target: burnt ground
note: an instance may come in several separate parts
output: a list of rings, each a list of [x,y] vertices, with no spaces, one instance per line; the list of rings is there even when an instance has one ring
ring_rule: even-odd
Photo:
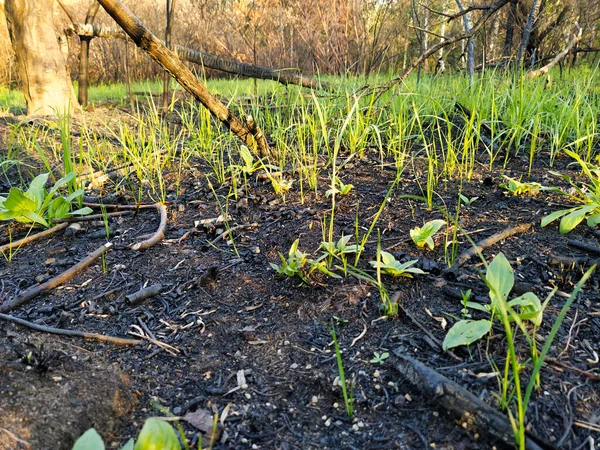
[[[414,321],[401,310],[395,319],[381,318],[379,290],[351,275],[340,280],[313,273],[309,287],[296,278],[281,278],[271,267],[298,237],[300,250],[317,256],[324,218],[330,214],[328,170],[321,172],[318,194],[306,190],[302,199],[295,184],[282,200],[267,181],[254,174],[233,195],[230,182],[216,187],[218,203],[203,174],[211,170],[195,160],[178,195],[172,189],[168,195],[168,225],[164,240],[150,249],[134,253],[128,246],[158,228],[158,214],[152,209],[110,220],[110,241],[115,245],[105,258],[65,284],[19,308],[14,315],[39,324],[126,337],[144,327],[169,349],[149,343],[131,347],[41,333],[0,321],[0,448],[26,448],[14,439],[29,441],[34,449],[68,449],[84,430],[94,425],[113,449],[138,433],[145,418],[162,414],[152,403],[157,402],[179,416],[199,408],[219,412],[223,433],[215,448],[484,449],[503,446],[481,430],[466,429],[437,403],[403,380],[394,368],[393,349],[408,354],[453,380],[495,407],[499,383],[492,362],[502,369],[506,355],[506,340],[498,321],[491,336],[455,352],[460,362],[442,351],[415,321],[441,342],[445,335],[442,320],[450,326],[461,317],[461,301],[451,293],[471,289],[476,296],[488,296],[480,275],[482,263],[474,257],[456,272],[445,272],[444,232],[438,233],[434,251],[419,251],[408,237],[410,229],[442,214],[402,195],[422,195],[417,182],[426,183],[418,156],[403,172],[357,266],[368,272],[377,248],[377,227],[381,232],[381,247],[403,261],[414,259],[428,274],[412,279],[383,277],[390,294],[398,292],[401,304]],[[548,306],[538,335],[540,349],[561,308],[586,267],[551,264],[553,256],[591,256],[567,245],[571,238],[599,247],[599,236],[583,225],[568,235],[559,234],[556,223],[540,229],[539,218],[561,206],[565,199],[545,192],[532,197],[510,197],[499,186],[501,172],[520,178],[528,161],[514,156],[505,169],[487,170],[485,153],[480,154],[472,180],[461,183],[464,196],[480,198],[459,211],[460,224],[476,242],[511,226],[536,221],[535,227],[483,251],[488,261],[501,250],[512,264],[521,289],[535,291],[542,300],[554,285],[560,289]],[[541,372],[542,390],[534,394],[528,413],[530,431],[559,448],[579,448],[590,437],[600,440],[600,394],[597,355],[600,338],[599,277],[594,274],[568,312]],[[20,248],[10,259],[0,259],[0,302],[9,300],[21,290],[58,274],[107,241],[103,222],[87,224],[78,232],[64,232]],[[396,172],[380,165],[367,153],[344,168],[341,179],[355,187],[347,196],[339,197],[335,218],[335,236],[354,234],[357,211],[361,235],[369,228]],[[355,419],[347,418],[340,388],[336,383],[338,368],[329,327],[335,323],[347,378],[354,381]],[[440,179],[434,201],[454,217],[460,181]],[[226,227],[195,225],[196,221],[218,217],[226,206],[235,239],[217,239]],[[163,286],[162,293],[132,306],[125,296],[157,282]],[[0,244],[27,234],[27,226],[0,223]],[[516,342],[526,381],[531,365],[525,340],[519,335]],[[546,185],[559,183],[540,162],[530,178]],[[1,176],[0,193],[19,180],[13,168]],[[126,195],[104,195],[105,202],[134,202]],[[197,442],[199,432],[182,421],[190,442]],[[553,169],[578,174],[560,158]],[[371,362],[375,352],[393,355],[380,364]],[[459,253],[470,247],[466,239],[459,236]],[[246,383],[237,381],[242,370]],[[474,318],[486,317],[473,310]]]

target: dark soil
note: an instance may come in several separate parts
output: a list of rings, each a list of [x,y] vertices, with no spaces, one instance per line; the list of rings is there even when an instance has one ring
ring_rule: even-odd
[[[70,449],[76,436],[94,425],[114,449],[136,434],[147,416],[165,415],[151,405],[156,401],[178,415],[200,408],[220,413],[223,431],[218,448],[483,449],[502,446],[482,430],[466,429],[431,399],[400,378],[394,367],[393,349],[408,354],[455,381],[490,404],[497,406],[498,378],[491,373],[504,368],[507,341],[498,322],[491,336],[467,348],[456,349],[460,362],[445,353],[401,310],[395,319],[382,318],[379,290],[351,275],[340,280],[313,273],[308,287],[298,278],[282,278],[271,268],[299,237],[301,250],[316,255],[331,205],[325,194],[329,182],[327,169],[321,173],[318,194],[306,190],[302,199],[296,182],[284,199],[273,192],[270,182],[254,175],[233,194],[229,182],[217,187],[218,203],[204,176],[210,169],[194,161],[180,194],[169,191],[169,220],[165,239],[153,248],[135,253],[128,246],[158,228],[158,213],[151,209],[110,221],[110,240],[115,246],[105,259],[47,295],[38,297],[12,314],[48,326],[122,336],[147,328],[157,340],[177,349],[164,349],[151,343],[130,347],[38,333],[3,321],[0,330],[0,433],[8,448],[20,448],[13,436],[30,442],[34,448]],[[499,187],[501,168],[491,171],[479,163],[471,180],[461,183],[464,196],[480,198],[459,211],[460,225],[475,242],[514,225],[535,222],[534,228],[483,251],[487,260],[502,251],[514,267],[519,289],[532,290],[543,300],[554,285],[560,288],[545,312],[538,343],[541,348],[561,308],[586,267],[551,265],[551,256],[589,256],[567,245],[568,238],[599,247],[598,236],[583,224],[567,236],[559,234],[556,223],[542,229],[538,221],[565,199],[544,193],[531,197],[510,197]],[[479,276],[483,264],[475,257],[456,272],[445,271],[444,231],[436,235],[434,251],[419,251],[409,238],[409,230],[443,214],[403,195],[423,195],[416,180],[424,186],[425,176],[417,157],[392,193],[357,266],[371,273],[368,263],[376,257],[377,229],[381,232],[381,247],[403,262],[413,258],[429,274],[415,278],[383,278],[390,295],[399,291],[401,306],[439,341],[444,340],[445,330],[461,317],[461,300],[451,293],[471,289],[476,296],[487,297],[487,289]],[[542,389],[534,394],[528,412],[530,431],[559,448],[578,448],[590,436],[599,440],[600,397],[597,355],[600,338],[599,277],[593,275],[567,314],[548,356],[554,359],[541,370]],[[8,300],[27,287],[58,274],[107,241],[102,222],[22,247],[10,260],[0,259],[0,302]],[[354,233],[357,214],[361,236],[369,228],[396,174],[367,155],[344,168],[341,179],[355,187],[347,196],[339,197],[335,217],[335,238]],[[347,378],[354,381],[355,419],[347,418],[340,387],[334,383],[339,374],[330,330],[335,323]],[[440,180],[433,200],[454,218],[460,181]],[[218,238],[225,226],[194,226],[196,221],[226,213],[231,217],[226,226],[235,228],[233,241]],[[125,296],[157,282],[163,285],[163,292],[136,305],[129,305]],[[1,223],[0,244],[27,234],[27,226]],[[527,344],[520,334],[516,341],[526,383],[531,369]],[[520,178],[528,162],[514,156],[503,173]],[[531,177],[545,185],[558,182],[541,163]],[[0,178],[0,193],[20,181],[13,170]],[[42,366],[22,356],[30,349],[45,355]],[[198,431],[183,423],[191,443],[198,440]],[[111,195],[104,202],[134,202],[130,197]],[[375,352],[392,355],[380,364],[371,362]],[[561,159],[553,170],[576,172]],[[460,235],[459,253],[471,247]],[[237,384],[240,370],[244,372],[246,385]],[[134,395],[138,403],[129,416]]]

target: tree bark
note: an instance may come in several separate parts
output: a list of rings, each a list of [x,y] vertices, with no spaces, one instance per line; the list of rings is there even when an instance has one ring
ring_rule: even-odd
[[[174,6],[175,0],[166,0],[166,16],[165,43],[166,47],[172,50],[171,40],[172,26],[172,21],[174,10]],[[168,110],[169,100],[169,83],[170,77],[168,73],[169,72],[165,72],[163,78],[163,89],[162,108],[163,114],[166,114]]]
[[[524,28],[521,42],[518,50],[516,62],[516,69],[520,70],[521,68],[523,56],[527,48],[534,25],[537,19],[541,4],[540,0],[533,0],[533,2]]]
[[[132,39],[136,44],[146,52],[176,79],[180,85],[197,99],[228,128],[235,134],[252,150],[265,157],[271,152],[266,138],[258,128],[253,131],[249,130],[241,121],[230,112],[228,108],[210,93],[204,85],[197,80],[193,74],[180,60],[174,52],[165,47],[163,43],[155,36],[148,29],[129,9],[118,0],[97,0],[107,12]]]
[[[43,115],[72,114],[80,111],[80,107],[75,96],[73,87],[67,71],[66,61],[60,49],[52,21],[52,0],[6,0],[4,5],[11,42],[16,55],[17,66],[27,107],[27,115]]]
[[[505,41],[503,51],[503,57],[510,57],[512,50],[512,44],[514,32],[515,23],[516,19],[517,5],[518,0],[510,0],[511,5],[509,11],[507,15]]]

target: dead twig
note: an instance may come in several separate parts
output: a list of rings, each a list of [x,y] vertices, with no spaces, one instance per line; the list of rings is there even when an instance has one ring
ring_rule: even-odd
[[[134,293],[130,294],[126,296],[127,302],[131,305],[136,305],[142,302],[147,299],[160,294],[163,290],[163,286],[159,283],[141,289]]]
[[[210,242],[210,245],[214,245],[226,236],[231,234],[231,233],[240,229],[247,228],[255,227],[258,226],[258,223],[254,223],[250,224],[247,224],[239,225],[229,228],[220,234]]]
[[[0,431],[1,431],[7,434],[11,439],[20,444],[24,446],[28,450],[32,448],[30,443],[29,442],[22,439],[21,439],[9,430],[5,428],[0,427]]]
[[[564,50],[555,56],[550,63],[536,70],[533,70],[527,73],[525,77],[530,79],[545,75],[562,59],[566,56],[577,43],[581,40],[583,29],[576,23],[575,25],[578,29],[578,33],[573,35],[570,41]]]
[[[155,245],[163,239],[165,232],[167,224],[167,208],[165,204],[161,203],[157,203],[155,206],[158,210],[160,214],[160,223],[158,228],[156,232],[148,239],[138,243],[132,245],[131,249],[135,251],[146,249],[151,247]]]
[[[485,249],[511,236],[522,233],[531,229],[532,225],[531,223],[526,223],[504,230],[489,237],[477,243],[476,247],[472,247],[467,250],[457,257],[454,265],[451,269],[457,268],[463,265],[474,256],[480,254]]]
[[[37,240],[51,235],[65,228],[70,224],[66,223],[61,223],[61,224],[35,234],[31,235],[19,240],[11,242],[7,244],[0,246],[0,253],[19,247],[23,245]]]
[[[23,319],[6,314],[0,313],[0,319],[21,325],[37,331],[60,335],[80,337],[90,340],[102,341],[120,345],[140,345],[143,341],[141,340],[129,339],[94,333],[84,332],[77,330],[69,330],[56,328],[42,325],[30,322]]]
[[[7,313],[21,306],[41,294],[51,290],[51,289],[72,279],[80,272],[87,268],[108,251],[112,248],[112,243],[105,243],[81,261],[60,274],[41,284],[32,286],[11,300],[0,305],[0,313]]]
[[[402,377],[418,389],[437,406],[441,406],[454,415],[458,417],[462,426],[467,429],[475,429],[482,433],[486,433],[510,445],[514,445],[514,436],[512,427],[509,421],[505,416],[470,392],[433,369],[428,367],[416,360],[403,354],[397,349],[392,352],[396,357],[393,361],[393,366]],[[526,431],[526,449],[531,450],[553,449],[550,445]]]
[[[107,204],[97,203],[83,202],[82,205],[87,206],[91,208],[97,208],[129,210],[134,210],[145,209],[156,208],[156,204],[137,204],[133,205],[119,204]]]
[[[99,220],[103,220],[109,217],[116,217],[131,214],[134,212],[130,210],[125,210],[123,211],[108,212],[104,214],[97,214],[82,216],[75,216],[63,219],[58,219],[57,222],[62,223],[69,223],[78,222]]]

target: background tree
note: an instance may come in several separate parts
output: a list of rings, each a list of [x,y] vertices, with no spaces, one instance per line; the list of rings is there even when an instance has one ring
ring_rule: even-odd
[[[49,115],[71,113],[80,110],[67,69],[65,58],[60,50],[52,19],[53,0],[5,0],[5,11],[9,33],[16,58],[18,72],[26,102],[28,115]]]

